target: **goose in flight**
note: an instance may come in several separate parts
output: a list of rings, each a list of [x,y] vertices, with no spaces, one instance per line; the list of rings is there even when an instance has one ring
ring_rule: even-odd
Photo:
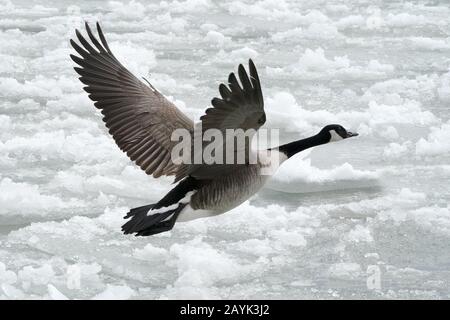
[[[89,41],[76,29],[76,35],[80,44],[71,39],[70,43],[79,55],[69,55],[78,66],[74,68],[96,108],[100,109],[105,123],[118,147],[147,174],[157,178],[164,175],[175,177],[176,186],[156,203],[131,209],[124,218],[129,219],[122,227],[123,233],[147,236],[170,230],[177,221],[185,221],[217,215],[226,212],[239,205],[261,189],[270,176],[262,172],[268,168],[270,173],[275,172],[279,165],[299,152],[312,147],[358,135],[337,124],[327,125],[316,135],[266,150],[249,152],[256,155],[256,161],[250,163],[247,158],[241,163],[177,163],[172,157],[172,152],[177,143],[170,138],[176,129],[183,129],[193,136],[197,125],[149,83],[142,82],[118,61],[110,49],[101,28],[97,22],[98,37],[94,36],[87,22],[85,25]],[[221,98],[212,98],[212,107],[208,108],[200,119],[201,133],[210,128],[223,132],[229,129],[258,130],[265,122],[264,102],[257,70],[253,62],[249,60],[249,74],[241,63],[238,68],[238,76],[240,83],[234,73],[229,74],[228,85],[220,84],[219,89]],[[248,145],[243,148],[247,151]]]

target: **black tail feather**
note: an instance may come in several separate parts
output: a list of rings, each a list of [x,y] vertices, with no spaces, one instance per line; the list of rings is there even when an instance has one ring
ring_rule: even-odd
[[[149,204],[151,205],[147,205],[139,207],[134,208],[129,211],[124,218],[125,219],[127,219],[131,217],[139,214],[140,212],[145,211],[146,213],[150,210],[156,205],[154,204]]]
[[[122,231],[126,234],[136,233],[137,236],[146,236],[170,230],[172,229],[182,209],[186,206],[189,201],[183,203],[182,200],[189,192],[199,189],[205,183],[189,176],[183,180],[174,188],[163,198],[157,203],[131,209],[124,218],[132,218],[122,226]],[[177,207],[173,208],[176,203]]]
[[[174,209],[170,209],[166,211],[147,215],[154,205],[150,205],[132,209],[130,211],[126,216],[132,218],[122,226],[122,231],[126,234],[136,233],[136,236],[147,236],[171,230],[173,227],[179,214],[186,204],[181,203]]]

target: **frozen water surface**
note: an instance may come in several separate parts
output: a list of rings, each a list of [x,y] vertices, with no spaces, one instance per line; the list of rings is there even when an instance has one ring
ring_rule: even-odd
[[[0,1],[0,299],[30,298],[156,299],[179,298],[290,298],[450,298],[450,18],[449,1],[236,1],[180,1],[82,2],[72,6],[69,1]],[[71,67],[69,40],[77,27],[83,29],[83,21],[101,21],[113,52],[137,75],[146,77],[185,112],[197,120],[218,90],[218,84],[251,56],[259,68],[266,102],[269,128],[283,128],[282,141],[311,135],[327,123],[339,123],[361,134],[355,139],[316,148],[306,157],[299,156],[284,165],[266,188],[245,204],[220,217],[178,224],[172,232],[144,238],[121,235],[120,227],[127,209],[158,200],[170,188],[171,178],[154,179],[145,175],[115,146]]]

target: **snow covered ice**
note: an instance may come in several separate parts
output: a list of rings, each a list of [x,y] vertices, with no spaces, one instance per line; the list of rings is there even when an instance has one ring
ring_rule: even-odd
[[[390,298],[450,298],[450,6],[448,1],[370,1],[206,0],[85,2],[0,0],[0,299],[156,299],[217,298],[221,299]],[[268,128],[283,128],[282,142],[311,135],[328,123],[338,123],[360,134],[359,138],[319,147],[286,163],[262,192],[241,206],[221,216],[179,224],[171,232],[143,238],[121,235],[120,227],[127,209],[156,201],[171,187],[171,178],[152,179],[131,163],[114,143],[74,72],[69,42],[76,28],[83,29],[84,19],[92,23],[100,21],[114,53],[135,75],[146,77],[186,114],[197,120],[230,72],[252,57],[259,70],[265,96]]]

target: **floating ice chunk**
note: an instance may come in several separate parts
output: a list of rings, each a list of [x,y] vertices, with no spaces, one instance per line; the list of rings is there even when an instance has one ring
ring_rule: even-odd
[[[276,92],[273,96],[269,96],[266,100],[268,119],[268,126],[272,128],[287,128],[293,132],[300,132],[304,136],[315,134],[327,123],[341,123],[350,130],[357,129],[359,133],[369,135],[380,130],[380,125],[392,126],[395,124],[426,125],[430,125],[437,122],[437,118],[429,111],[424,110],[419,102],[405,99],[402,103],[398,105],[380,104],[374,101],[370,101],[367,108],[359,111],[336,111],[333,113],[326,110],[310,110],[302,108],[297,102],[294,96],[288,92]]]
[[[273,20],[277,19],[284,18],[292,19],[299,16],[299,14],[291,10],[289,4],[284,0],[263,0],[254,3],[248,4],[244,2],[240,1],[233,1],[227,5],[227,9],[232,15],[236,15],[251,16]]]
[[[440,78],[440,83],[438,88],[437,89],[438,95],[440,99],[441,100],[445,102],[450,102],[450,72],[449,72],[445,74]]]
[[[211,23],[203,23],[200,27],[201,30],[206,32],[211,31],[217,31],[219,28],[220,27],[215,24]]]
[[[187,83],[179,83],[177,80],[166,74],[152,73],[151,78],[147,80],[149,80],[152,84],[155,87],[161,92],[179,93],[181,90],[190,91],[195,90],[195,86],[191,84]]]
[[[421,138],[416,144],[416,154],[422,156],[436,156],[450,153],[450,122],[448,122],[439,127],[432,127],[427,139]]]
[[[14,5],[10,0],[5,0],[0,3],[0,9],[2,13],[8,16],[13,14],[29,18],[36,18],[50,16],[57,14],[58,10],[57,8],[48,7],[41,5],[35,5],[30,7],[24,8],[23,7]]]
[[[429,272],[408,267],[404,268],[399,268],[394,266],[388,265],[390,266],[386,266],[386,273],[394,277],[404,279],[414,279],[418,277],[422,278],[427,276],[431,274]]]
[[[117,1],[109,1],[107,4],[110,10],[112,10],[108,13],[109,19],[132,20],[139,20],[144,18],[146,14],[146,7],[140,2],[139,2],[133,0],[125,3]]]
[[[320,46],[314,50],[307,48],[296,63],[284,68],[267,68],[269,75],[277,75],[290,74],[304,78],[308,78],[319,79],[339,76],[343,78],[370,78],[383,76],[394,71],[395,67],[389,64],[385,64],[373,59],[369,61],[363,66],[353,64],[346,55],[342,56],[334,56],[332,59],[327,57],[324,50]],[[334,32],[322,26],[317,26],[317,34],[311,33],[314,37],[328,37],[327,34]],[[334,33],[333,39],[339,34]],[[301,32],[307,35],[307,30]],[[322,34],[323,30],[328,30],[326,33]],[[333,30],[337,32],[334,26]],[[281,34],[281,38],[285,35]]]
[[[304,236],[296,230],[290,231],[283,229],[279,229],[281,230],[273,230],[268,234],[277,241],[287,246],[300,247],[306,246],[307,242]]]
[[[292,41],[302,36],[303,31],[301,27],[295,27],[297,28],[286,30],[288,31],[282,31],[274,33],[271,37],[271,38],[274,42],[279,43],[287,41]]]
[[[287,182],[293,181],[314,182],[322,182],[344,180],[376,179],[380,176],[374,172],[355,169],[348,163],[345,163],[332,169],[319,169],[311,165],[311,159],[306,159],[299,162],[293,161],[284,163],[276,174],[274,178]],[[292,162],[292,166],[288,164]]]
[[[364,101],[368,101],[374,100],[378,102],[387,103],[394,97],[393,94],[404,99],[396,99],[395,104],[403,103],[403,100],[407,99],[420,101],[427,100],[432,100],[436,92],[436,77],[424,75],[409,79],[405,77],[401,78],[396,78],[378,82],[369,87],[364,93],[361,99]]]
[[[10,285],[16,283],[17,279],[17,275],[13,271],[9,270],[7,270],[5,264],[1,262],[0,263],[0,284],[8,284]]]
[[[273,248],[270,240],[268,239],[250,239],[242,241],[242,240],[236,243],[236,245],[237,249],[245,253],[246,254],[255,255],[259,257],[264,257],[272,253],[273,253],[274,249]]]
[[[442,233],[449,237],[450,233],[450,206],[444,207],[432,206],[430,207],[424,207],[413,210],[408,214],[408,219],[412,219],[419,225],[430,230],[438,230]]]
[[[326,15],[322,12],[318,10],[313,9],[299,19],[303,24],[305,24],[310,25],[314,23],[321,24],[325,24],[329,22],[330,22],[330,20],[327,15]]]
[[[406,40],[412,45],[412,46],[418,49],[425,50],[446,50],[450,49],[450,38],[439,38],[417,37],[411,37]]]
[[[330,190],[352,188],[376,185],[378,180],[381,176],[381,172],[355,169],[347,162],[329,169],[319,169],[311,164],[311,159],[301,159],[296,156],[294,161],[289,161],[284,163],[268,183],[267,188],[290,193],[305,193]]]
[[[209,30],[211,31],[208,31],[205,37],[205,40],[214,45],[221,47],[225,44],[229,42],[230,42],[231,39],[230,38],[225,36],[221,33],[217,31],[213,30]]]
[[[362,275],[362,270],[361,266],[357,263],[351,262],[342,262],[340,263],[336,263],[330,266],[328,273],[331,277],[342,279],[353,279],[358,277]]]
[[[69,5],[66,9],[66,13],[69,15],[80,15],[81,11],[80,7],[75,5]]]
[[[409,203],[413,202],[422,201],[426,199],[426,194],[422,192],[417,192],[413,191],[408,188],[402,188],[399,193],[398,196],[398,201],[400,202]]]
[[[156,17],[156,22],[157,20],[158,24],[163,25],[169,28],[176,33],[180,33],[184,32],[186,27],[188,23],[185,19],[181,18],[173,18],[170,12],[165,13]]]
[[[136,295],[136,292],[128,286],[124,285],[113,285],[107,284],[106,289],[102,292],[91,298],[94,300],[126,300],[131,298]]]
[[[12,285],[5,283],[1,283],[3,284],[0,284],[2,290],[7,297],[11,299],[23,299],[25,296],[24,292]]]
[[[1,72],[4,74],[7,74],[20,73],[25,71],[26,66],[23,60],[20,60],[16,57],[12,55],[0,53],[0,60],[2,63],[2,68]]]
[[[2,128],[2,132],[9,132],[7,131],[11,130],[12,125],[10,117],[6,115],[0,115],[0,128]]]
[[[414,15],[404,12],[402,13],[397,14],[389,13],[386,17],[386,23],[388,26],[395,27],[406,27],[413,26],[422,25],[430,22],[422,15]]]
[[[350,65],[350,61],[346,56],[342,57],[336,57],[332,60],[326,58],[323,49],[319,47],[316,50],[306,49],[304,53],[300,58],[296,65],[297,71],[300,73],[306,71],[314,71],[318,72],[336,69],[348,68]]]
[[[367,253],[363,256],[366,258],[373,259],[377,260],[381,258],[380,257],[378,253],[374,252],[369,252],[371,253]]]
[[[88,97],[88,96],[79,91],[76,93],[70,93],[66,92],[63,96],[54,97],[46,101],[45,106],[49,110],[57,114],[58,113],[69,112],[76,115],[82,115],[85,117],[91,116],[99,111],[93,111],[93,107],[92,102]],[[75,85],[81,90],[80,84]]]
[[[0,154],[0,167],[4,169],[7,168],[15,168],[15,167],[17,164],[17,160],[16,158],[12,158],[8,155],[10,154]],[[1,141],[0,143],[1,145]]]
[[[58,77],[62,74],[65,74],[68,70],[68,64],[67,57],[71,54],[75,53],[70,48],[65,47],[63,48],[59,48],[43,55],[37,58],[33,59],[32,63],[28,66],[29,70],[35,74],[43,74],[50,78],[51,76]],[[49,70],[48,65],[50,65],[53,67]]]
[[[2,145],[0,145],[1,150],[20,157],[25,161],[35,162],[35,159],[44,160],[55,159],[68,161],[89,163],[101,161],[109,161],[112,159],[121,159],[125,160],[126,156],[117,152],[113,142],[105,135],[94,135],[86,131],[76,132],[72,134],[68,133],[62,130],[51,130],[39,132],[29,137],[16,136],[8,140]]]
[[[379,72],[390,72],[394,71],[394,66],[387,64],[382,64],[376,60],[370,60],[367,66],[367,67],[370,71]]]
[[[373,15],[369,16],[366,20],[366,25],[367,29],[371,30],[375,29],[379,29],[383,27],[384,26],[386,22],[385,21],[378,13],[374,13]]]
[[[305,38],[316,39],[335,39],[342,36],[338,31],[336,27],[333,25],[329,23],[319,23],[313,22],[315,23],[310,24],[308,28],[304,30],[303,35]]]
[[[171,2],[163,1],[160,2],[160,7],[175,13],[198,13],[209,12],[214,4],[211,0],[190,0],[180,1],[176,0]]]
[[[23,113],[33,111],[38,111],[41,107],[39,103],[32,99],[28,98],[24,99],[22,99],[16,103],[7,103],[7,102],[2,105],[2,108],[11,112],[14,113],[18,112]]]
[[[165,249],[153,246],[152,244],[148,244],[142,249],[135,249],[133,253],[133,256],[138,259],[148,261],[152,261],[164,259],[168,257],[168,251]]]
[[[395,127],[391,126],[389,126],[384,129],[379,131],[379,135],[384,138],[390,140],[396,140],[400,137],[399,136],[398,132]]]
[[[348,203],[343,206],[354,215],[359,217],[376,213],[377,217],[382,221],[394,218],[398,220],[403,220],[403,212],[409,209],[413,209],[423,205],[427,198],[426,194],[421,192],[413,191],[408,188],[403,188],[400,190],[394,191],[390,194],[385,196],[372,199],[366,199],[356,202],[352,202]]]
[[[214,248],[198,237],[184,244],[175,244],[170,247],[170,254],[177,258],[176,263],[178,271],[178,278],[174,284],[177,288],[184,287],[207,287],[212,285],[219,281],[224,281],[242,277],[244,268],[226,254]],[[188,291],[185,296],[189,296]]]
[[[57,196],[53,195],[47,195],[42,193],[39,186],[27,183],[17,183],[8,178],[5,178],[0,181],[0,218],[5,224],[8,219],[11,224],[15,222],[10,216],[22,216],[22,217],[30,215],[37,216],[46,216],[52,211],[56,211],[55,213],[57,216],[59,211],[69,208],[75,208],[83,205],[83,201],[72,199],[68,201],[63,200]]]
[[[5,0],[0,3],[0,10],[2,10],[2,12],[6,14],[7,13],[11,13],[15,11],[16,9],[16,8],[12,2],[10,1],[12,0]]]
[[[77,116],[67,112],[63,112],[54,117],[50,118],[47,117],[39,123],[37,129],[34,123],[33,129],[44,132],[48,131],[57,130],[63,130],[80,133],[84,132],[88,132],[95,135],[103,133],[102,132],[99,126],[99,123],[86,118]],[[23,125],[25,128],[26,124]]]
[[[249,58],[254,59],[257,57],[258,57],[259,53],[255,50],[251,48],[247,47],[244,47],[244,48],[233,50],[230,53],[230,58],[233,60],[243,60],[245,61],[249,59]]]
[[[374,240],[372,236],[371,231],[367,226],[361,225],[357,225],[352,229],[350,230],[346,236],[346,239],[351,242],[357,242],[355,243],[362,242],[373,242]]]
[[[138,77],[138,78],[142,76],[146,77],[150,74],[150,70],[156,65],[156,58],[153,50],[145,49],[147,48],[135,44],[129,41],[127,42],[120,41],[115,41],[110,43],[111,50],[113,51],[118,60],[126,66],[132,73]]]
[[[47,286],[48,292],[48,296],[49,294],[50,299],[55,300],[68,300],[68,298],[63,294],[54,286],[52,284],[48,284]]]
[[[27,80],[23,82],[19,82],[17,79],[0,77],[0,89],[4,97],[24,98],[35,97],[58,97],[64,94],[62,92],[71,92],[75,90],[79,87],[79,83],[75,82],[76,78],[69,78],[62,76],[57,79],[52,79],[39,75],[32,80]]]
[[[352,15],[341,18],[335,24],[338,29],[356,28],[365,25],[365,21],[366,21],[363,16],[359,15]]]
[[[450,212],[449,207],[427,206],[422,206],[418,208],[405,209],[404,207],[390,210],[387,210],[380,213],[379,217],[382,221],[391,220],[398,224],[406,222],[412,222],[421,228],[435,232],[438,232],[443,235],[448,236],[450,235]]]
[[[436,121],[436,117],[429,111],[423,111],[420,104],[416,101],[406,100],[403,105],[393,106],[383,104],[379,104],[374,101],[369,102],[369,108],[368,112],[374,117],[368,121],[372,124],[391,123],[419,124],[423,125],[430,124]]]
[[[408,152],[410,144],[412,142],[408,141],[402,144],[401,144],[393,142],[384,148],[383,153],[383,157],[388,158],[398,158],[404,155]]]
[[[334,3],[330,3],[325,6],[327,10],[331,11],[332,12],[340,12],[338,13],[346,12],[350,10],[349,6],[345,5],[346,4]]]
[[[39,267],[26,266],[21,270],[19,271],[18,275],[18,279],[23,283],[27,285],[31,284],[36,285],[47,285],[55,276],[55,272],[50,264],[44,264]]]

